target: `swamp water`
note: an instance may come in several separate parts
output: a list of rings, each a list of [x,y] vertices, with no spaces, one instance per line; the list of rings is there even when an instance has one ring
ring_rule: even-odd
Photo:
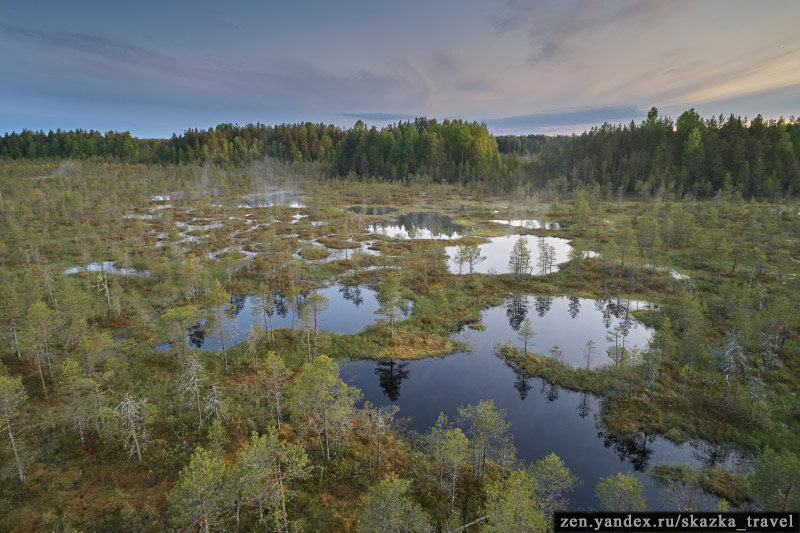
[[[644,483],[646,499],[652,509],[673,509],[690,504],[701,509],[713,509],[718,499],[701,492],[674,494],[655,483],[645,472],[650,466],[661,463],[701,466],[736,466],[737,456],[727,449],[700,442],[677,445],[660,436],[639,432],[632,435],[619,435],[609,432],[598,419],[600,401],[592,395],[559,388],[512,367],[494,353],[494,344],[508,342],[519,345],[515,326],[528,316],[536,332],[530,348],[544,353],[555,343],[563,349],[565,362],[583,365],[582,349],[588,339],[595,340],[599,352],[593,367],[608,362],[605,348],[623,340],[610,338],[625,328],[625,345],[645,347],[651,336],[651,331],[631,319],[630,310],[649,306],[644,302],[621,300],[595,300],[571,297],[548,298],[523,296],[484,311],[482,318],[485,330],[464,329],[453,337],[470,345],[470,350],[441,357],[410,361],[351,361],[340,366],[340,375],[344,381],[362,390],[365,399],[376,405],[396,404],[399,408],[398,417],[406,428],[424,434],[435,422],[439,412],[445,412],[452,422],[456,419],[458,407],[476,403],[483,399],[492,399],[497,407],[505,409],[519,457],[528,463],[536,460],[555,452],[583,483],[571,495],[572,508],[592,508],[598,506],[594,491],[599,478],[630,470]],[[352,286],[335,285],[318,291],[329,299],[329,308],[320,315],[320,328],[341,333],[354,333],[375,322],[377,305],[374,290]],[[252,323],[264,321],[250,297],[235,297],[237,341],[244,341]],[[190,338],[195,346],[219,350],[219,337],[210,331],[208,335]],[[274,327],[290,327],[291,317],[289,312],[272,318]],[[233,321],[226,318],[226,345],[233,340]]]
[[[356,333],[375,323],[380,317],[375,313],[379,307],[375,291],[361,286],[338,284],[313,291],[326,297],[328,301],[328,307],[318,315],[318,329],[343,334],[351,334]],[[264,327],[264,320],[262,312],[258,310],[255,300],[252,296],[241,295],[232,297],[232,312],[227,316],[223,314],[223,327],[226,347],[245,341],[253,325],[257,323]],[[211,350],[219,350],[221,345],[218,326],[210,328],[194,328],[189,334],[189,342],[196,348]],[[292,315],[283,298],[278,298],[276,311],[272,318],[272,328],[290,328],[292,324]],[[295,315],[294,328],[301,329],[300,320]]]
[[[493,345],[509,341],[519,344],[511,322],[518,320],[507,315],[508,305],[485,310],[482,320],[486,330],[464,329],[453,337],[469,344],[472,350],[441,357],[410,361],[352,361],[341,366],[340,375],[345,382],[362,390],[365,399],[376,405],[396,404],[399,408],[397,417],[411,430],[424,434],[436,422],[439,412],[446,412],[451,422],[456,420],[458,407],[492,398],[496,407],[505,409],[519,457],[527,462],[536,461],[552,452],[556,453],[583,483],[571,495],[571,507],[588,509],[598,506],[593,490],[601,477],[631,471],[644,483],[646,499],[652,509],[672,509],[689,504],[704,509],[716,506],[717,498],[697,491],[693,494],[674,494],[655,483],[645,472],[649,466],[661,463],[684,464],[694,467],[733,464],[737,458],[730,451],[702,443],[675,444],[662,437],[642,432],[631,435],[617,435],[610,432],[598,421],[599,400],[593,396],[560,388],[513,368],[494,353]],[[606,333],[625,321],[630,309],[647,305],[640,302],[603,301],[555,297],[542,316],[538,316],[536,299],[528,298],[529,312],[538,334],[533,346],[558,344],[564,351],[566,361],[572,361],[571,352],[580,351],[587,337],[594,338],[600,348],[607,346]],[[632,323],[625,342],[645,345],[649,341],[650,331],[640,324]]]
[[[452,217],[436,212],[416,212],[399,215],[394,221],[386,223],[374,223],[369,226],[369,232],[385,235],[389,237],[403,239],[458,239],[468,234],[472,228],[453,222]]]
[[[540,248],[540,242],[553,247],[554,251],[553,270],[555,271],[555,265],[561,264],[568,261],[571,248],[569,240],[555,237],[541,237],[534,235],[505,235],[507,236],[489,238],[489,242],[478,245],[482,256],[487,257],[484,261],[477,263],[474,267],[474,273],[488,274],[495,273],[499,274],[510,273],[509,264],[509,258],[516,243],[521,236],[524,240],[530,252],[531,264],[534,273],[538,273],[536,266]],[[450,258],[448,264],[451,273],[459,273],[459,265],[456,259],[458,246],[449,246],[444,248]],[[461,273],[469,273],[469,267],[466,263],[461,266]]]

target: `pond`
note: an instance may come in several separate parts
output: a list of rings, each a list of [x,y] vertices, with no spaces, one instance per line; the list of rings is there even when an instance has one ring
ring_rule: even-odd
[[[365,399],[376,405],[396,404],[399,408],[397,417],[411,430],[424,433],[435,423],[440,412],[445,412],[452,422],[456,419],[458,407],[476,403],[483,399],[493,399],[496,406],[505,409],[519,457],[530,463],[553,452],[560,456],[570,470],[582,480],[582,484],[572,493],[571,506],[576,509],[597,507],[598,503],[594,495],[595,486],[601,477],[632,471],[644,484],[646,497],[651,508],[669,510],[688,505],[683,496],[672,494],[657,484],[645,473],[648,467],[659,463],[684,464],[695,467],[725,464],[732,467],[738,456],[729,451],[706,443],[688,443],[677,445],[659,436],[642,432],[627,436],[610,433],[598,420],[599,400],[591,395],[563,389],[514,369],[493,353],[491,347],[494,342],[508,340],[492,320],[485,331],[464,330],[455,337],[473,345],[475,350],[442,357],[411,361],[355,361],[341,365],[340,374],[343,380],[363,391]],[[716,505],[717,498],[702,494],[692,501],[693,506],[708,510]],[[565,337],[552,339],[560,345],[569,346],[571,342],[568,332]],[[594,304],[581,300],[581,314],[595,308]],[[559,311],[556,318],[569,324],[572,319]],[[601,322],[599,311],[585,313]],[[594,330],[603,331],[604,325],[595,325]]]
[[[494,219],[489,222],[527,229],[560,229],[561,227],[559,223],[555,222],[543,222],[537,219]]]
[[[369,232],[385,235],[389,237],[403,239],[459,239],[473,230],[469,227],[455,223],[451,217],[437,212],[416,212],[399,215],[394,221],[386,223],[374,223],[369,226]]]
[[[474,349],[480,351],[491,351],[494,344],[510,342],[522,350],[523,345],[518,332],[525,318],[530,319],[534,334],[528,341],[528,350],[547,356],[551,348],[556,345],[563,351],[563,361],[571,366],[586,367],[585,348],[587,341],[594,341],[594,353],[590,360],[590,368],[596,368],[612,362],[606,352],[607,348],[617,345],[631,349],[634,345],[643,350],[647,348],[652,337],[652,330],[635,320],[631,314],[633,310],[654,308],[648,302],[620,299],[596,300],[571,296],[565,297],[530,296],[519,293],[507,301],[505,305],[489,308],[482,313],[481,323],[486,327],[484,331],[473,331],[467,330],[459,335],[460,339],[474,344]]]
[[[318,316],[318,329],[345,334],[356,333],[371,325],[380,318],[375,312],[379,307],[375,291],[366,287],[354,285],[338,284],[314,291],[328,298],[328,307]],[[255,299],[251,296],[240,295],[232,297],[231,316],[223,316],[223,326],[226,348],[244,341],[253,325],[257,323],[263,328],[263,314],[258,310]],[[188,337],[191,344],[198,349],[217,350],[221,348],[218,326],[209,328],[193,328]],[[283,298],[278,298],[277,312],[272,319],[272,327],[277,328],[290,328],[292,324],[292,315]],[[299,319],[295,316],[294,327],[300,328]]]
[[[261,208],[265,208],[275,206],[283,206],[293,208],[305,208],[306,204],[302,200],[304,194],[299,192],[281,191],[270,193],[263,193],[251,194],[247,196],[219,199],[212,201],[211,205],[218,207],[233,206],[244,209]]]
[[[385,206],[372,206],[356,205],[348,207],[348,210],[355,213],[369,216],[374,215],[385,215],[393,213],[399,210],[398,208]]]
[[[530,252],[531,264],[534,273],[539,273],[536,265],[541,244],[552,246],[554,251],[554,266],[568,261],[571,248],[569,240],[555,237],[540,237],[533,235],[506,235],[506,236],[490,238],[488,243],[479,244],[481,256],[486,256],[485,260],[475,265],[474,272],[486,274],[496,273],[500,274],[512,272],[509,268],[509,258],[514,246],[520,237],[524,239]],[[469,268],[467,264],[463,264],[460,269],[456,258],[458,246],[449,246],[444,249],[449,257],[449,268],[452,273],[469,273]]]
[[[70,275],[85,272],[98,272],[105,271],[106,274],[117,274],[126,275],[126,268],[116,267],[114,261],[103,261],[101,266],[101,262],[94,262],[90,263],[85,266],[75,266],[67,268],[62,272],[66,275]],[[146,270],[139,270],[132,268],[127,268],[127,275],[133,275],[146,277],[150,277],[150,272]]]

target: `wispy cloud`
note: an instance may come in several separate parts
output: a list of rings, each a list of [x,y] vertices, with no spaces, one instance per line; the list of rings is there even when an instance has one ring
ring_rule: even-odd
[[[339,113],[339,116],[352,119],[360,119],[368,121],[398,121],[409,120],[419,115],[410,114],[392,113],[370,112],[365,113]]]
[[[187,62],[165,55],[152,49],[134,44],[121,42],[107,37],[82,33],[59,31],[48,31],[32,28],[0,23],[0,32],[10,37],[36,43],[62,53],[65,50],[82,54],[86,57],[100,58],[118,65],[129,65],[148,68],[193,78],[209,78],[208,73],[201,69],[193,67]]]
[[[635,106],[614,106],[612,107],[601,107],[555,110],[531,114],[513,116],[487,120],[487,125],[491,130],[537,131],[547,128],[588,124],[594,124],[626,122],[644,116],[643,112]]]

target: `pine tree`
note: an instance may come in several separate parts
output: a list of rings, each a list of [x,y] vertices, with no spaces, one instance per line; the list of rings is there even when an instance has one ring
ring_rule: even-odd
[[[222,526],[224,512],[232,500],[232,496],[227,488],[226,480],[227,470],[222,459],[201,448],[197,448],[188,465],[181,470],[179,478],[168,494],[167,501],[174,525],[200,530],[207,533]]]
[[[530,252],[527,245],[527,242],[524,236],[520,236],[514,245],[509,258],[509,269],[514,275],[515,281],[521,281],[528,272],[530,268],[530,263],[531,259]]]

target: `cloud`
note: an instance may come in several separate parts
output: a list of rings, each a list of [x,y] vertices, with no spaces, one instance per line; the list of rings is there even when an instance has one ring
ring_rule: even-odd
[[[578,125],[627,122],[645,116],[643,112],[635,106],[605,106],[603,107],[577,108],[558,110],[486,120],[487,126],[493,131],[513,131],[526,132],[539,131],[549,128]]]
[[[32,28],[0,23],[0,33],[30,41],[34,41],[59,52],[66,50],[80,53],[85,56],[99,58],[118,65],[129,65],[148,68],[192,78],[209,78],[208,73],[201,69],[194,68],[185,62],[141,46],[125,43],[105,37],[80,33],[57,31],[46,31]]]
[[[368,112],[364,113],[339,113],[339,116],[352,119],[360,119],[368,121],[400,121],[412,119],[419,115],[395,113]]]
[[[282,71],[262,71],[240,70],[228,71],[223,74],[238,91],[251,97],[263,98],[267,97],[281,99],[298,108],[308,108],[320,110],[333,108],[337,112],[362,106],[377,106],[408,107],[424,104],[429,96],[429,88],[423,77],[412,68],[398,67],[390,74],[369,70],[360,70],[350,75],[329,73],[310,64],[296,63],[287,67]]]

